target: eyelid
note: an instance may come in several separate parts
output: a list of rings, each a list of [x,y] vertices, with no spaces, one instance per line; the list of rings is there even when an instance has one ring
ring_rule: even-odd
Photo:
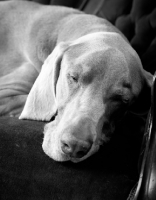
[[[114,100],[122,100],[122,95],[120,94],[116,94],[112,96],[111,99]]]
[[[128,104],[130,100],[131,99],[127,96],[123,96],[125,95],[121,92],[119,93],[115,93],[117,94],[113,95],[111,99],[114,100],[121,101],[126,104]]]
[[[122,100],[125,104],[128,104],[130,102],[130,98],[128,97],[123,97]]]
[[[68,80],[70,80],[76,83],[77,82],[78,82],[79,77],[77,73],[68,73],[67,76]]]

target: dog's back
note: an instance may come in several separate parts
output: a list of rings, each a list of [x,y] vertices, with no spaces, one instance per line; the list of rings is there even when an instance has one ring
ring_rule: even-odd
[[[0,77],[5,75],[9,73],[24,62],[25,60],[29,59],[30,54],[28,53],[27,48],[34,53],[35,53],[34,49],[37,47],[35,46],[33,50],[31,44],[35,45],[37,34],[40,33],[38,29],[42,29],[46,23],[53,27],[53,31],[49,33],[54,40],[53,34],[55,36],[55,27],[60,19],[67,14],[74,12],[72,9],[66,12],[64,7],[63,12],[59,9],[47,6],[42,6],[38,4],[30,2],[24,2],[16,1],[14,2],[0,2],[0,61],[1,59],[0,68]],[[47,20],[48,16],[50,18],[49,23]],[[56,15],[59,17],[55,17]],[[60,14],[60,18],[59,16],[58,16]]]
[[[5,75],[9,73],[17,67],[27,60],[31,60],[39,72],[42,64],[46,58],[52,51],[56,44],[62,41],[71,41],[89,33],[103,31],[116,32],[120,32],[107,21],[103,19],[91,15],[87,15],[80,11],[70,8],[55,6],[44,6],[36,3],[23,1],[11,1],[9,2],[0,2],[0,58],[1,62],[0,67],[0,77]]]

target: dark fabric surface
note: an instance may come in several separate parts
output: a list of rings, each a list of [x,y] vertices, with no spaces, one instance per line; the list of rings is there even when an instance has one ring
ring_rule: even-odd
[[[54,161],[44,154],[41,146],[43,138],[43,130],[44,122],[24,121],[13,118],[2,117],[0,120],[0,196],[1,200],[29,200],[33,199],[44,200],[89,200],[100,200],[104,199],[109,200],[125,200],[127,197],[130,190],[138,178],[137,167],[137,161],[139,153],[140,143],[140,138],[139,131],[140,125],[144,123],[143,121],[129,115],[124,121],[125,127],[119,126],[111,142],[101,148],[99,152],[85,161],[77,164],[69,162],[60,163]],[[129,119],[136,126],[132,127],[129,123]]]
[[[107,145],[102,147],[99,152],[82,163],[74,164],[69,162],[63,163],[57,163],[44,154],[42,150],[43,130],[44,123],[31,121],[22,121],[15,118],[0,118],[0,198],[3,200],[80,200],[126,200],[131,189],[138,179],[138,175],[137,167],[143,131],[145,122],[129,114],[118,127],[111,141]],[[95,2],[95,0],[81,0],[77,1],[67,0],[34,0],[44,4],[65,5],[80,9],[88,13],[95,14],[101,17],[105,17],[120,29],[126,36],[139,55],[146,70],[154,74],[156,63],[156,0],[100,0]]]

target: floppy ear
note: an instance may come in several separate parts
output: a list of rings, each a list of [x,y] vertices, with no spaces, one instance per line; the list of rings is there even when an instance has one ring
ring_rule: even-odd
[[[55,89],[57,81],[59,74],[62,57],[65,51],[66,51],[69,46],[69,44],[64,43],[60,43],[60,44],[56,46],[52,53],[48,56],[43,65],[41,71],[34,84],[28,96],[23,110],[19,118],[20,119],[30,119],[37,120],[48,121],[56,114],[57,110],[57,103],[55,97]]]
[[[138,97],[134,103],[130,107],[130,112],[132,112],[133,113],[141,116],[147,114],[148,110],[149,111],[151,103],[151,89],[153,82],[153,76],[152,74],[148,72],[143,69],[141,79],[142,77],[142,85],[141,83],[142,87],[140,93]]]

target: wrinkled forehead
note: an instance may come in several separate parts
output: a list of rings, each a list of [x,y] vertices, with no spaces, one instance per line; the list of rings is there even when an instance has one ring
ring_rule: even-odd
[[[64,59],[66,65],[67,71],[72,72],[76,72],[80,74],[90,74],[88,73],[95,74],[103,74],[104,72],[104,66],[106,66],[106,60],[104,57],[104,52],[102,51],[95,51],[87,50],[89,51],[83,50],[82,50],[78,47],[73,46],[69,51],[68,51],[65,57],[65,61]]]
[[[98,78],[103,77],[111,71],[111,75],[116,75],[126,71],[127,69],[127,62],[124,55],[117,49],[106,44],[101,45],[100,40],[96,41],[97,40],[89,42],[85,42],[77,44],[72,45],[67,51],[64,56],[63,61],[62,60],[64,70],[68,73],[77,73],[83,75],[87,75],[93,76]]]
[[[72,43],[67,51],[66,51],[63,59],[65,63],[67,68],[71,70],[78,70],[82,72],[83,71],[84,73],[91,70],[91,71],[97,69],[95,70],[100,70],[101,66],[95,68],[96,63],[97,65],[97,61],[98,61],[100,65],[100,59],[102,63],[104,61],[103,56],[104,51],[109,47],[102,45],[101,46],[102,38],[102,37],[96,36],[95,38],[95,34],[90,34],[88,37],[86,36],[80,38]]]

